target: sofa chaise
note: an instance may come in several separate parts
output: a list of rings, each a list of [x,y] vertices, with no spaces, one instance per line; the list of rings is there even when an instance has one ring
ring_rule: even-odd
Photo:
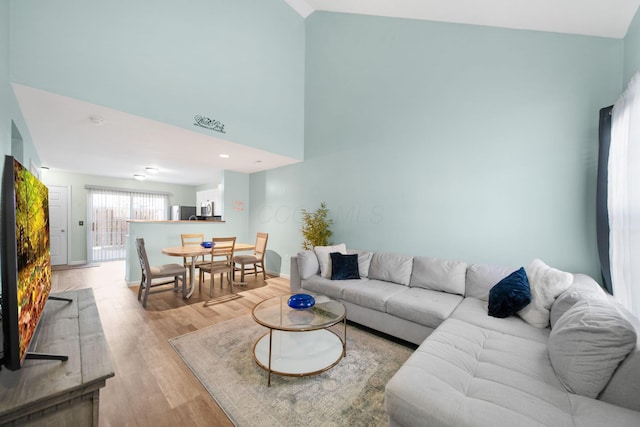
[[[561,272],[537,260],[519,271],[526,278],[531,301],[517,312],[498,318],[488,314],[496,305],[498,291],[509,287],[518,269],[402,254],[348,250],[344,244],[299,252],[291,261],[291,293],[309,292],[328,296],[345,304],[349,320],[418,345],[417,349],[387,384],[385,390],[385,408],[391,426],[640,426],[640,322],[611,299],[592,278],[586,275]]]

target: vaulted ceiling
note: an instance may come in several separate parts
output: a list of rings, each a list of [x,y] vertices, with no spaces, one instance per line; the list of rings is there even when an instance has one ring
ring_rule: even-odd
[[[210,136],[167,124],[24,86],[15,83],[14,89],[30,132],[43,164],[55,169],[81,173],[129,178],[135,173],[139,173],[144,165],[158,167],[164,173],[148,177],[152,180],[192,185],[210,182],[212,170],[231,170],[250,173],[290,164],[300,160],[237,144],[226,140],[223,135]],[[539,31],[546,31],[623,39],[638,7],[640,0],[368,0],[284,0],[304,18],[316,11],[325,11],[405,18]],[[229,159],[211,155],[207,159],[192,155],[199,147],[216,147],[216,153],[229,154]],[[154,141],[149,147],[139,142],[144,139]],[[145,163],[140,161],[140,157],[146,157]]]

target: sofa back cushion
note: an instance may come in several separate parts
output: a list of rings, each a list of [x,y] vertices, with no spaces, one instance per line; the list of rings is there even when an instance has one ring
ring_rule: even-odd
[[[464,295],[465,291],[465,281],[467,266],[466,262],[451,260],[447,260],[423,256],[413,257],[413,267],[409,286],[422,288],[430,290],[441,291],[460,295]]]
[[[468,267],[466,272],[465,295],[467,297],[472,297],[486,301],[488,301],[490,290],[499,282],[517,269],[518,268],[498,266],[483,264],[473,264]]]
[[[317,257],[320,267],[320,274],[322,277],[330,279],[331,278],[332,268],[330,253],[337,252],[342,254],[346,254],[347,252],[346,244],[343,243],[338,245],[330,246],[315,246],[313,249]]]
[[[549,337],[548,348],[550,361],[555,373],[568,391],[595,399],[608,383],[617,367],[637,345],[637,336],[634,328],[616,307],[607,301],[591,300],[584,300],[575,304],[559,318]]]
[[[585,299],[607,300],[607,296],[605,292],[595,280],[588,276],[583,274],[574,274],[571,286],[565,291],[558,296],[551,306],[550,315],[550,324],[552,329],[560,317],[576,303]]]
[[[359,273],[361,278],[367,278],[373,253],[368,251],[361,250],[355,249],[347,249],[348,254],[358,254],[358,263]]]
[[[369,278],[391,282],[408,286],[410,282],[413,263],[413,257],[406,255],[391,253],[385,253],[377,252],[373,254],[369,270]]]
[[[305,279],[312,276],[320,273],[320,267],[317,256],[313,250],[306,250],[298,252],[296,257],[300,279]]]

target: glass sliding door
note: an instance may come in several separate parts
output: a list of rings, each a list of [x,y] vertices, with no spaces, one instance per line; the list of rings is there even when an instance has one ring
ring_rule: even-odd
[[[90,228],[88,234],[88,252],[89,262],[111,261],[125,258],[128,232],[128,221],[132,219],[137,220],[166,220],[168,216],[168,195],[125,191],[109,189],[93,188],[88,188],[88,215]]]

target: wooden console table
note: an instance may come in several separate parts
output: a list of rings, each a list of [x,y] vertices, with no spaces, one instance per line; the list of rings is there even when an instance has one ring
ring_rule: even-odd
[[[84,289],[51,295],[72,299],[72,302],[49,300],[46,305],[35,337],[29,350],[35,352],[68,355],[68,361],[25,359],[21,369],[13,372],[3,367],[0,373],[0,425],[63,425],[98,426],[99,390],[105,386],[106,379],[114,376],[111,358],[103,332],[92,289]]]

